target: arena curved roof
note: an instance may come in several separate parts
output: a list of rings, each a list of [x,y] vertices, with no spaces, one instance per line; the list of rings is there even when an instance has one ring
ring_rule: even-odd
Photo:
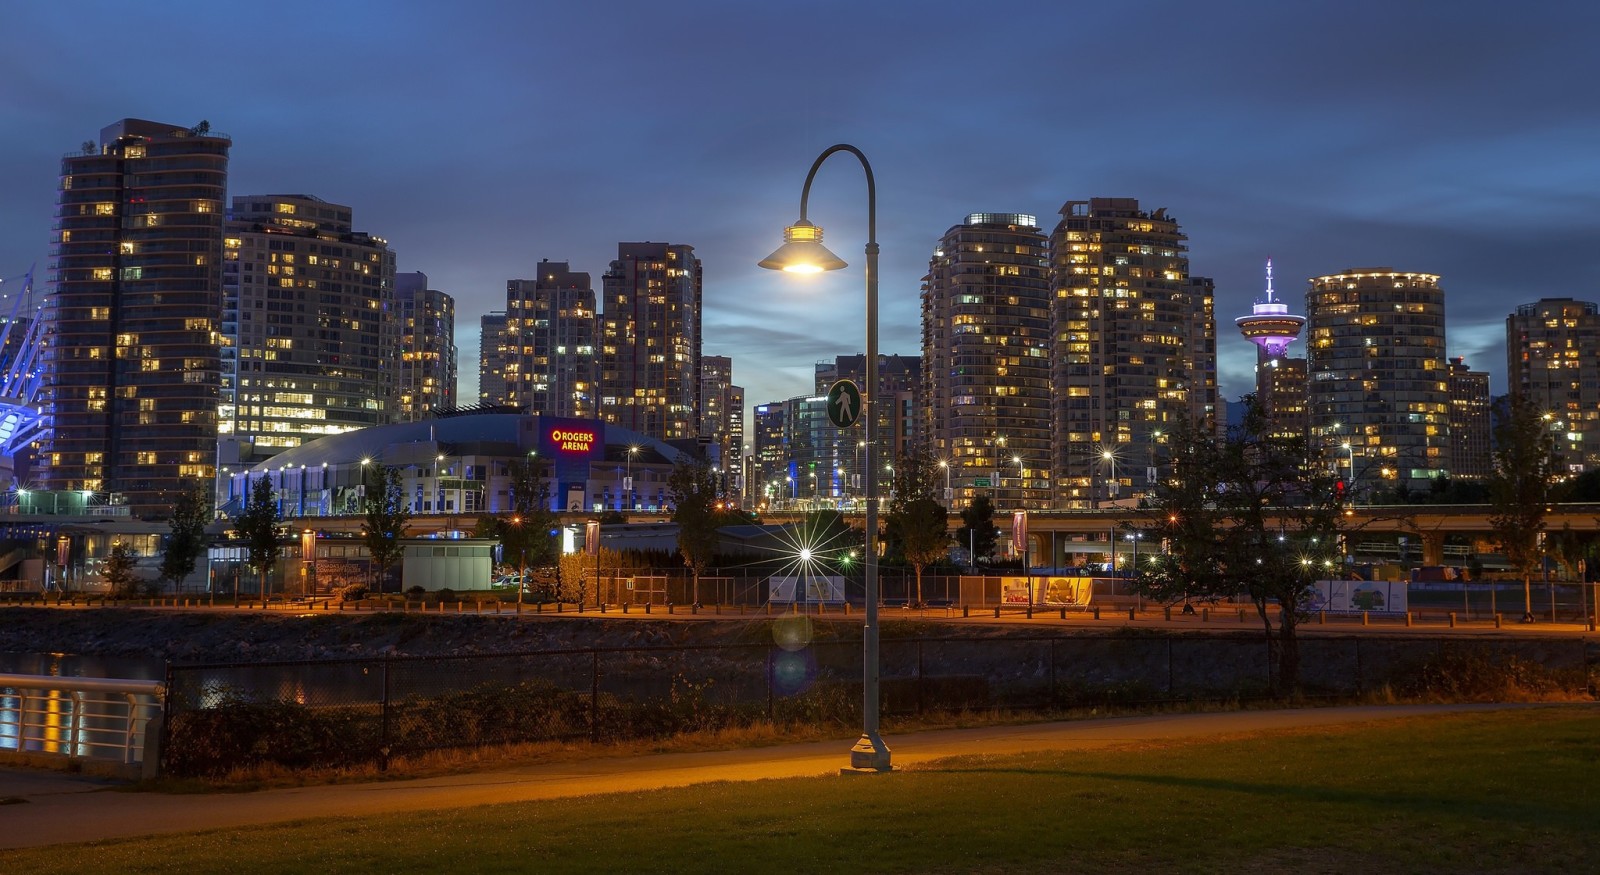
[[[249,468],[253,474],[287,467],[297,468],[359,464],[362,459],[380,459],[399,446],[436,442],[446,444],[485,444],[502,443],[520,450],[535,446],[539,417],[535,415],[499,413],[482,413],[379,426],[319,438],[278,454]],[[604,424],[604,443],[609,448],[636,446],[652,450],[669,464],[674,464],[688,453],[664,442],[612,424]]]

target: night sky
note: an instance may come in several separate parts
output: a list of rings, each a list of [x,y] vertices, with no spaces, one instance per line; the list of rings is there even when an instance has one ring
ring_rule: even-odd
[[[883,352],[920,354],[918,286],[939,235],[972,212],[1029,212],[1049,232],[1064,201],[1135,196],[1145,208],[1167,207],[1189,236],[1191,273],[1215,278],[1224,394],[1231,400],[1252,388],[1253,349],[1232,326],[1261,290],[1263,260],[1274,258],[1279,291],[1301,313],[1306,277],[1367,265],[1439,274],[1446,293],[1450,354],[1493,373],[1492,391],[1505,392],[1504,318],[1515,305],[1554,295],[1599,301],[1600,148],[1600,6],[1590,2],[1080,3],[811,2],[106,3],[0,2],[0,277],[18,277],[36,261],[43,288],[60,157],[123,116],[211,127],[233,137],[229,194],[305,193],[354,207],[355,227],[389,239],[402,271],[422,271],[457,300],[462,402],[475,401],[478,317],[503,306],[506,279],[531,277],[538,259],[567,260],[599,281],[620,240],[690,243],[705,263],[705,354],[728,355],[752,405],[810,392],[814,362],[861,351],[866,190],[853,158],[830,158],[813,191],[810,215],[851,268],[804,281],[756,268],[796,213],[805,170],[827,145],[849,141],[867,153],[878,179]]]

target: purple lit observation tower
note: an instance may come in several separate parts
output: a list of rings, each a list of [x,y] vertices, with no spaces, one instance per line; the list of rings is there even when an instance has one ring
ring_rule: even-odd
[[[1307,318],[1289,314],[1287,305],[1276,299],[1272,283],[1272,263],[1269,257],[1266,263],[1266,289],[1262,299],[1254,303],[1251,315],[1237,318],[1236,323],[1242,335],[1260,348],[1259,361],[1284,357],[1289,345],[1298,337]]]

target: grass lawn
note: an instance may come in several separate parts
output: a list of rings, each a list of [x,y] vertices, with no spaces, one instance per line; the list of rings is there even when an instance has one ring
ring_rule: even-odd
[[[1595,871],[1600,842],[1600,710],[1590,705],[1389,721],[1354,730],[1272,733],[1218,741],[1144,745],[1106,752],[960,758],[886,776],[769,781],[417,814],[306,823],[0,853],[0,872],[50,872],[757,872],[761,873],[924,872],[1284,872],[1339,873]]]

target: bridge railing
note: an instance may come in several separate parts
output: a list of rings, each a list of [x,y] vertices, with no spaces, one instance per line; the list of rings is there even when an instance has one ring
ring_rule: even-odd
[[[104,678],[66,677],[0,673],[0,751],[63,757],[78,760],[95,760],[129,766],[146,764],[146,750],[159,734],[150,723],[160,715],[165,685],[156,681]]]

